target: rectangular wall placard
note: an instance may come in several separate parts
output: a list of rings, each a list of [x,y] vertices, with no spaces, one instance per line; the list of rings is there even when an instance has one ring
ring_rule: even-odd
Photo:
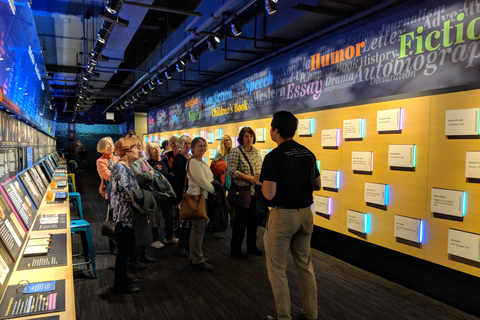
[[[215,157],[216,155],[216,149],[214,148],[210,148],[209,151],[209,157],[212,161]]]
[[[354,119],[344,120],[343,123],[343,138],[346,139],[360,139],[364,137],[365,133],[365,123],[363,118],[359,118],[361,119]]]
[[[445,136],[466,135],[479,135],[479,118],[480,108],[470,108],[472,109],[449,110],[446,111],[445,124]]]
[[[256,141],[259,142],[265,142],[266,137],[266,129],[264,128],[257,128],[256,130],[255,128]]]
[[[466,191],[453,190],[437,188],[432,188],[431,197],[431,211],[435,213],[443,214],[458,217],[462,217],[465,215],[466,197]]]
[[[314,195],[314,209],[317,214],[331,215],[331,198],[329,197],[322,196],[318,195]]]
[[[466,154],[465,175],[466,178],[471,178],[480,179],[480,151],[467,151]]]
[[[323,187],[325,188],[338,189],[339,185],[340,171],[330,170],[322,170],[321,173],[321,182]]]
[[[402,130],[403,124],[403,110],[401,107],[396,109],[384,110],[377,111],[377,131],[379,132],[394,131],[398,131]]]
[[[365,182],[364,201],[368,203],[371,203],[384,206],[388,205],[389,193],[389,188],[387,184],[385,184]]]
[[[373,152],[369,151],[352,151],[352,161],[351,163],[353,172],[354,171],[360,171],[369,172],[373,171]]]
[[[347,212],[347,228],[364,234],[368,233],[369,223],[368,218],[368,214],[348,209]]]
[[[260,152],[262,161],[263,161],[265,157],[271,150],[272,149],[260,149]]]
[[[388,166],[393,167],[399,167],[414,168],[416,165],[416,145],[389,145],[388,158]]]
[[[298,132],[299,136],[309,136],[313,134],[314,128],[314,119],[312,118],[308,119],[302,119],[298,120]]]
[[[424,224],[423,220],[408,217],[397,215],[395,215],[395,226],[394,233],[395,237],[405,239],[414,242],[418,243],[422,243],[423,241],[424,228]]]
[[[454,229],[449,229],[448,236],[448,253],[456,256],[461,257],[478,262],[480,262],[480,234],[471,233]]]
[[[323,130],[322,131],[322,138],[321,143],[322,147],[335,147],[339,146],[340,133],[340,129],[325,129]]]

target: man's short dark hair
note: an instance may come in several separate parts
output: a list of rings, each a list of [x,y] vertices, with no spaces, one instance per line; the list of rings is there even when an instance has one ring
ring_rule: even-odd
[[[253,137],[253,144],[257,143],[256,142],[256,136],[254,130],[249,127],[243,127],[240,132],[237,141],[238,139],[238,143],[243,146],[244,141],[243,139],[245,134],[248,133],[252,135]]]
[[[271,124],[272,130],[277,129],[281,137],[285,139],[287,138],[291,138],[294,136],[298,126],[298,120],[291,112],[285,111],[278,111],[273,114],[273,118]]]

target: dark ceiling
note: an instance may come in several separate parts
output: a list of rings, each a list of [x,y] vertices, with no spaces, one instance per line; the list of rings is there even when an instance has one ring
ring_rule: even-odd
[[[58,115],[58,122],[112,123],[105,119],[105,112],[116,112],[117,123],[122,121],[122,117],[133,112],[144,112],[188,95],[205,86],[219,82],[227,76],[299,44],[303,40],[318,37],[395,5],[402,1],[372,0],[312,0],[278,1],[276,13],[268,14],[264,0],[226,0],[222,1],[212,0],[112,0],[108,1],[86,0],[49,0],[45,1],[32,1],[32,8]],[[207,41],[216,32],[223,38],[214,51],[208,50]],[[180,58],[187,62],[182,73],[176,70],[175,64]],[[242,29],[241,35],[234,36],[231,26],[232,22]],[[195,62],[190,58],[190,51],[199,59]],[[172,78],[166,80],[165,71],[171,72]]]

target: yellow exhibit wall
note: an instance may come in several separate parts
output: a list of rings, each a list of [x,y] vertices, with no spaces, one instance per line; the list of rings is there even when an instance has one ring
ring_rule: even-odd
[[[312,136],[295,136],[295,140],[309,148],[316,156],[320,163],[321,170],[340,170],[340,187],[336,190],[322,188],[313,194],[331,198],[331,208],[330,215],[315,215],[314,220],[315,225],[364,241],[480,277],[480,262],[454,256],[448,254],[449,228],[480,235],[480,180],[473,181],[465,178],[466,151],[480,151],[480,139],[470,137],[450,138],[445,135],[445,119],[447,110],[479,108],[480,90],[460,92],[398,100],[296,114],[298,120],[314,118],[314,130]],[[220,128],[234,139],[242,126],[247,125],[253,129],[266,128],[265,142],[256,142],[255,147],[259,149],[274,149],[276,145],[269,136],[271,117],[268,118],[189,129],[149,134],[148,140],[157,135],[159,140],[175,134],[181,135],[187,133],[192,138],[206,129],[208,136]],[[461,218],[435,215],[431,210],[431,188],[438,188],[465,191],[467,196],[465,217]],[[365,119],[365,134],[363,138],[345,140],[342,135],[338,148],[322,148],[322,130],[331,129],[343,129],[343,120]],[[416,145],[416,168],[409,170],[388,167],[388,151],[390,145]],[[424,242],[419,243],[398,238],[394,235],[396,215],[424,221]],[[404,116],[404,124],[401,131],[389,133],[377,132],[377,111],[402,108]],[[365,182],[384,184],[388,185],[390,194],[387,206],[374,206],[364,201]],[[366,234],[353,231],[347,227],[347,209],[369,214],[369,230]],[[369,173],[352,170],[352,155],[353,151],[366,151],[373,152],[373,171]],[[219,149],[220,140],[215,140],[211,144],[208,138],[208,148]],[[205,156],[209,158],[208,149]]]

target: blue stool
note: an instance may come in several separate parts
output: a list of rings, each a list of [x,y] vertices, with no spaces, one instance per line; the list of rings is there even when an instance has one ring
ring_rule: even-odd
[[[69,197],[70,201],[74,201],[77,207],[77,210],[79,214],[80,220],[83,220],[83,214],[81,198],[80,193],[76,192],[69,192]]]
[[[89,269],[91,263],[93,269],[95,278],[98,278],[96,267],[95,258],[95,254],[93,248],[93,244],[90,224],[84,220],[76,220],[71,222],[71,232],[72,234],[76,233],[80,233],[82,238],[82,244],[85,258],[85,262],[74,263],[73,266],[86,264],[88,269]],[[75,254],[71,257],[79,256],[83,254]]]
[[[68,184],[68,189],[69,193],[72,192],[74,192],[73,184],[74,183],[70,182]]]

